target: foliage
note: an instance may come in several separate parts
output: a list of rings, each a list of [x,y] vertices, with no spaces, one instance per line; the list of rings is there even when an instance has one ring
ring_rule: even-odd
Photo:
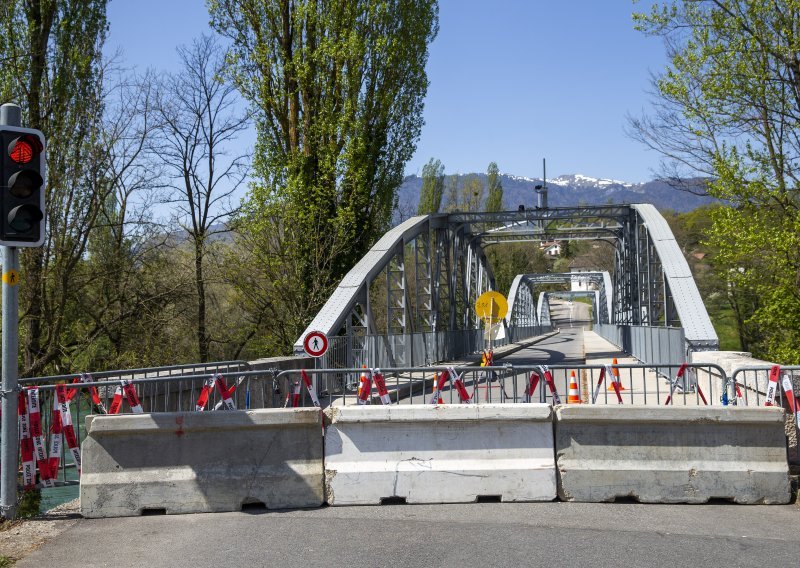
[[[208,0],[212,26],[231,41],[229,77],[252,106],[258,137],[252,172],[254,181],[240,223],[249,236],[245,241],[268,248],[253,252],[266,263],[265,276],[278,276],[296,311],[281,311],[275,324],[296,337],[344,273],[363,255],[389,224],[406,161],[412,156],[422,125],[422,106],[428,83],[425,71],[429,45],[438,31],[438,6],[435,0],[375,0],[355,2],[304,0],[265,3],[259,0]],[[273,307],[283,293],[270,281],[257,294]]]
[[[487,172],[487,180],[488,192],[485,207],[485,211],[490,212],[498,212],[504,210],[503,201],[503,190],[499,175],[499,170],[496,162],[491,162],[488,167]]]
[[[444,190],[445,175],[444,177],[444,166],[439,159],[431,158],[427,164],[422,168],[422,185],[417,214],[421,215],[440,212]]]
[[[669,68],[654,80],[658,96],[655,116],[630,121],[637,137],[687,170],[713,176],[707,191],[730,205],[711,210],[712,225],[706,232],[708,245],[716,249],[715,269],[735,298],[731,303],[742,331],[742,344],[756,356],[787,364],[800,362],[800,215],[797,186],[800,151],[797,122],[800,105],[800,78],[797,55],[800,51],[800,0],[789,0],[778,3],[767,0],[676,1],[655,4],[649,13],[634,16],[640,30],[666,38],[671,62]]]
[[[107,172],[102,166],[86,167],[89,162],[102,162],[104,150],[97,137],[103,114],[103,70],[99,62],[106,32],[106,0],[5,0],[0,11],[0,103],[15,101],[23,107],[23,123],[46,133],[50,147],[59,151],[47,153],[47,240],[43,248],[25,249],[21,255],[21,267],[25,285],[20,294],[23,354],[25,373],[37,373],[49,364],[58,362],[72,347],[63,343],[63,334],[69,323],[69,310],[79,291],[73,279],[76,269],[86,251],[88,239],[110,187],[101,181]]]
[[[487,257],[494,273],[497,290],[504,294],[508,294],[513,280],[518,274],[550,272],[550,263],[540,248],[533,243],[507,243],[494,245],[487,250]]]

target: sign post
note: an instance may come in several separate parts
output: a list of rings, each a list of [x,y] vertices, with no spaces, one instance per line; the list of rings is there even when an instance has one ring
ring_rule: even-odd
[[[303,343],[304,351],[310,356],[314,358],[314,369],[317,370],[317,360],[327,352],[329,345],[329,341],[326,335],[320,331],[311,331],[305,336]],[[315,373],[312,377],[313,385],[314,390],[318,392],[317,377]]]

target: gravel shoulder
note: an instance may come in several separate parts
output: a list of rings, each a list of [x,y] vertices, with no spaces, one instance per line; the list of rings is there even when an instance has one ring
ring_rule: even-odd
[[[52,509],[39,516],[5,524],[0,531],[0,557],[4,556],[16,561],[25,557],[53,538],[75,525],[81,517],[79,513],[79,500],[75,499]]]

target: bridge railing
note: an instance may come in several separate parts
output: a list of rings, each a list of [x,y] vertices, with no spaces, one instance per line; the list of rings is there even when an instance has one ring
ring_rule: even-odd
[[[488,348],[490,342],[485,338],[483,329],[412,333],[406,334],[355,336],[337,336],[329,338],[329,350],[320,362],[327,368],[370,367],[386,368],[391,367],[421,367],[444,361],[452,361]],[[499,347],[550,332],[553,327],[548,325],[512,327],[502,339],[493,339],[491,343],[493,347]]]
[[[686,341],[683,328],[623,325],[613,324],[594,324],[593,329],[597,334],[644,363],[650,364],[673,363],[677,361],[683,361],[686,357]]]

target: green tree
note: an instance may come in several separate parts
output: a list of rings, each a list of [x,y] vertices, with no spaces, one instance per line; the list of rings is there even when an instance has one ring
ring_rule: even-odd
[[[449,213],[463,210],[462,197],[462,182],[461,177],[457,174],[451,174],[453,175],[446,176],[444,184],[445,202],[445,211]]]
[[[671,62],[665,73],[655,78],[657,97],[653,116],[630,120],[633,136],[666,155],[669,168],[678,173],[686,170],[711,176],[707,192],[731,204],[712,210],[713,224],[706,236],[708,244],[716,248],[715,267],[730,289],[737,291],[737,297],[754,300],[738,306],[748,311],[740,315],[740,323],[758,328],[751,343],[742,346],[758,356],[787,364],[800,362],[800,225],[797,179],[800,175],[800,139],[795,135],[800,107],[800,1],[740,0],[673,1],[656,4],[649,13],[634,15],[638,26],[645,33],[665,37]]]
[[[488,193],[485,207],[485,211],[490,212],[498,212],[504,210],[503,201],[503,190],[499,175],[499,170],[496,162],[491,162],[488,167],[487,172],[487,179]]]
[[[444,174],[444,166],[439,159],[431,158],[428,163],[423,166],[422,173],[422,186],[417,214],[421,215],[434,213],[438,213],[441,207],[444,190],[445,175]]]
[[[270,248],[259,255],[274,266],[268,271],[280,274],[297,300],[291,303],[299,311],[282,313],[275,326],[286,326],[286,335],[298,334],[337,283],[388,226],[407,160],[412,156],[423,125],[422,110],[428,82],[425,70],[429,44],[438,32],[438,3],[434,0],[384,0],[323,2],[316,0],[208,0],[212,26],[230,41],[229,77],[252,106],[258,138],[253,165],[253,182],[240,223],[254,238],[258,232],[272,237],[247,239]]]
[[[106,150],[98,141],[103,119],[103,73],[101,55],[107,29],[105,0],[3,0],[0,10],[0,103],[14,102],[22,106],[24,125],[42,130],[48,139],[46,201],[47,237],[43,248],[25,249],[20,256],[24,282],[20,294],[24,374],[37,374],[49,365],[56,365],[76,347],[64,341],[63,333],[69,324],[70,310],[81,291],[73,277],[85,254],[89,235],[94,227],[111,186],[105,179]]]
[[[483,210],[485,191],[485,185],[482,179],[478,175],[472,174],[467,176],[462,180],[461,193],[461,202],[464,206],[464,210],[468,212],[479,212]]]

